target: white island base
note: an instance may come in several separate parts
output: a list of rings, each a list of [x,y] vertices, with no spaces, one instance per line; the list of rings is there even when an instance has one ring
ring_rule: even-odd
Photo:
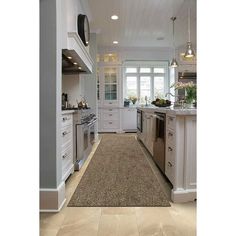
[[[144,113],[142,117],[146,117],[146,113],[156,114],[154,112],[166,113],[165,152],[165,174],[174,187],[171,191],[171,200],[177,203],[193,201],[196,199],[196,153],[196,109],[177,109],[159,108],[153,107],[151,108],[138,108]],[[149,142],[143,142],[144,144],[151,154],[153,153],[151,149],[153,146],[153,140],[150,139],[154,136],[149,134],[149,129],[138,134],[141,140],[152,140]],[[152,124],[145,124],[143,129],[147,129],[144,127],[152,127]],[[153,122],[152,119],[147,119],[146,123],[147,122]],[[146,133],[147,138],[143,138]]]

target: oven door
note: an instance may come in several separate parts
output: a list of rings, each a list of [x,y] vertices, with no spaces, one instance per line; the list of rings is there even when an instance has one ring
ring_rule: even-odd
[[[84,124],[76,125],[76,160],[77,162],[83,159],[87,150],[89,146],[89,131],[87,123]]]

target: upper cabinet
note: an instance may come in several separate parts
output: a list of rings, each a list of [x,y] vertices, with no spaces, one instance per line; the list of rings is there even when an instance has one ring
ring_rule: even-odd
[[[121,67],[118,58],[117,54],[102,54],[98,55],[97,56],[98,67],[97,70],[97,96],[98,102],[101,107],[106,106],[118,106],[119,104],[120,85],[121,77]]]

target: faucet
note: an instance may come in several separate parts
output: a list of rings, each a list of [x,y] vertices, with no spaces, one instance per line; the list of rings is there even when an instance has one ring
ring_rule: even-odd
[[[169,92],[165,94],[165,97],[167,97],[167,95],[170,95],[174,97],[179,97],[174,95],[173,94]]]

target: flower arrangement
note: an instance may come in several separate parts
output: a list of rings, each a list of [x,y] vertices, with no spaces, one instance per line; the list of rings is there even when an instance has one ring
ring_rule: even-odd
[[[129,99],[133,102],[131,103],[135,104],[137,100],[137,97],[135,96],[130,96]]]
[[[186,95],[185,97],[186,103],[194,103],[192,102],[196,101],[197,94],[196,89],[197,89],[196,84],[195,85],[192,81],[190,82],[184,83],[182,82],[178,82],[172,85],[171,87],[175,87],[175,89],[185,89],[185,93]]]

